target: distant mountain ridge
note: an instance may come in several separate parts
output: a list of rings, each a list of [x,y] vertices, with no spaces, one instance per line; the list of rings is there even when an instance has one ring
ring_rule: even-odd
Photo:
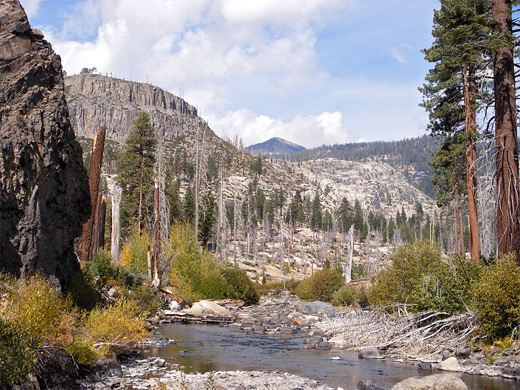
[[[304,147],[279,137],[274,137],[264,142],[248,146],[246,149],[249,153],[254,154],[258,154],[262,153],[265,154],[292,153],[301,152],[307,149]]]

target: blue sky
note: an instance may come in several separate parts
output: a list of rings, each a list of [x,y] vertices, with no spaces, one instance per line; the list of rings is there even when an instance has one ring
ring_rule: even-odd
[[[180,94],[190,103],[198,107],[201,115],[217,133],[231,138],[238,133],[246,146],[278,135],[306,147],[358,141],[394,140],[426,134],[427,115],[419,106],[421,95],[417,90],[431,65],[425,61],[420,50],[430,46],[433,9],[439,6],[437,0],[131,0],[21,0],[33,27],[40,28],[58,53],[68,74],[78,73],[82,67],[96,67],[101,73],[142,82],[147,81],[175,94]]]

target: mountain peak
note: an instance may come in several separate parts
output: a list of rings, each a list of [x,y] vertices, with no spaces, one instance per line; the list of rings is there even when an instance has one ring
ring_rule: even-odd
[[[249,153],[253,154],[268,153],[279,153],[283,154],[288,153],[293,153],[305,150],[307,148],[286,140],[280,137],[274,137],[264,142],[248,146],[246,149]]]

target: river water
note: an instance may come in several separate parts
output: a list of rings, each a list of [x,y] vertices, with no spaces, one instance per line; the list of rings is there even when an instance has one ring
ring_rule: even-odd
[[[148,349],[143,353],[148,356],[161,357],[179,365],[186,373],[199,372],[244,370],[242,371],[265,370],[286,372],[314,379],[333,387],[341,387],[345,389],[355,389],[360,379],[373,379],[381,383],[392,385],[408,377],[440,372],[418,370],[415,366],[394,362],[388,359],[378,360],[358,359],[357,353],[346,351],[323,351],[303,348],[303,338],[296,336],[286,340],[279,337],[253,334],[247,334],[232,326],[202,325],[175,323],[159,325],[159,330],[164,336],[177,341],[174,345]],[[520,390],[520,381],[508,380],[463,374],[458,374],[470,389],[499,390]]]

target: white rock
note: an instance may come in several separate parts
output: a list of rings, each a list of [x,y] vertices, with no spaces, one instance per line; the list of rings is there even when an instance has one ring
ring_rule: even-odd
[[[222,317],[231,318],[232,316],[231,312],[225,308],[212,301],[207,301],[203,300],[196,303],[189,309],[182,310],[182,312],[189,314],[196,315],[206,315],[218,317]]]
[[[462,371],[462,367],[457,358],[455,357],[451,357],[439,363],[437,367],[439,369],[445,371],[459,372]]]

